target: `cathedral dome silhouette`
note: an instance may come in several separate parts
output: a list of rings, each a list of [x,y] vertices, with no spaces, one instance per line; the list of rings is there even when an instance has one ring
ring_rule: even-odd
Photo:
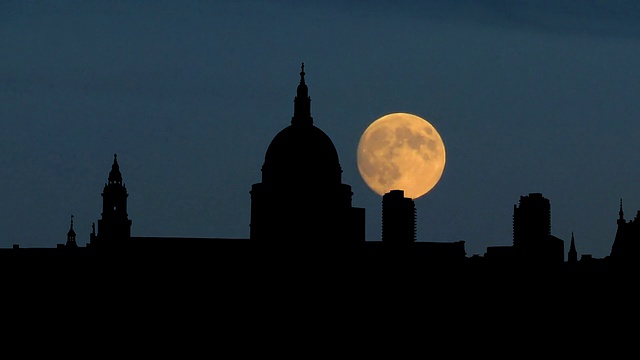
[[[352,207],[352,186],[341,183],[342,171],[337,150],[329,136],[313,124],[310,109],[310,99],[305,81],[304,62],[300,74],[300,81],[294,101],[294,113],[290,124],[277,133],[268,146],[262,168],[262,182],[253,184],[251,190],[251,206],[250,239],[255,240],[264,240],[271,244],[305,244],[352,242],[364,242],[364,209]]]
[[[301,185],[301,181],[306,184],[323,185],[340,184],[342,171],[339,161],[338,153],[330,137],[324,132],[313,124],[313,120],[310,114],[310,99],[304,77],[304,63],[300,72],[301,78],[294,101],[294,114],[290,125],[281,130],[272,140],[266,152],[262,170],[262,182],[268,184],[277,184],[289,186]]]
[[[264,183],[271,183],[286,184],[290,186],[300,182],[319,184],[340,184],[342,172],[336,148],[330,138],[320,129],[312,125],[298,125],[292,124],[281,131],[274,137],[267,150],[262,170],[262,178]]]

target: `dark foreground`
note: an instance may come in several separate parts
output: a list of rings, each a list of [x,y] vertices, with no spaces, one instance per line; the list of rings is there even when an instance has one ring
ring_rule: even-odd
[[[59,337],[63,334],[80,343],[100,343],[105,352],[126,342],[148,345],[155,351],[193,340],[190,349],[232,348],[239,354],[256,351],[263,353],[284,354],[298,348],[296,355],[334,354],[339,345],[366,351],[404,342],[403,348],[426,352],[445,348],[459,355],[497,343],[518,339],[546,349],[548,342],[564,343],[578,336],[583,347],[587,337],[610,335],[638,314],[637,278],[630,268],[609,266],[571,267],[566,265],[547,267],[523,264],[489,264],[467,260],[455,263],[420,260],[406,254],[323,253],[303,250],[211,253],[172,249],[167,251],[121,253],[84,251],[4,257],[0,267],[2,275],[2,306],[4,327],[28,337],[47,335]]]

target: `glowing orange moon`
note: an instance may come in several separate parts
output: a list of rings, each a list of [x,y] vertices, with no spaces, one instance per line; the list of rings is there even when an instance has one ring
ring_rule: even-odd
[[[360,174],[368,186],[379,195],[383,195],[392,190],[403,190],[406,197],[415,199],[429,192],[439,181],[443,173],[446,161],[445,147],[442,138],[433,125],[421,117],[407,113],[392,113],[381,117],[370,124],[361,136],[357,151],[357,163]]]

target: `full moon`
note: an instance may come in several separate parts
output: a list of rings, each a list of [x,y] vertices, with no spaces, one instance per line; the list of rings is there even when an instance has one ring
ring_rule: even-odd
[[[445,147],[442,138],[433,125],[421,117],[407,113],[392,113],[381,117],[370,124],[361,136],[357,151],[357,163],[360,174],[368,186],[379,195],[383,195],[392,190],[403,190],[406,197],[414,199],[421,197],[434,188],[440,179],[444,170],[446,159]]]

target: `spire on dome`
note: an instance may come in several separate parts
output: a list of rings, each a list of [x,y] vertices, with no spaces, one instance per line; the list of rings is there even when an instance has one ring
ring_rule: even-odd
[[[294,100],[294,114],[291,121],[292,126],[294,124],[313,125],[313,120],[310,111],[310,98],[308,94],[308,88],[305,82],[304,62],[301,65],[300,82],[297,88],[297,94]]]
[[[119,167],[117,160],[117,154],[114,154],[114,161],[112,165],[112,168],[109,174],[108,180],[109,184],[115,183],[120,184],[122,183],[122,176],[120,172]]]

